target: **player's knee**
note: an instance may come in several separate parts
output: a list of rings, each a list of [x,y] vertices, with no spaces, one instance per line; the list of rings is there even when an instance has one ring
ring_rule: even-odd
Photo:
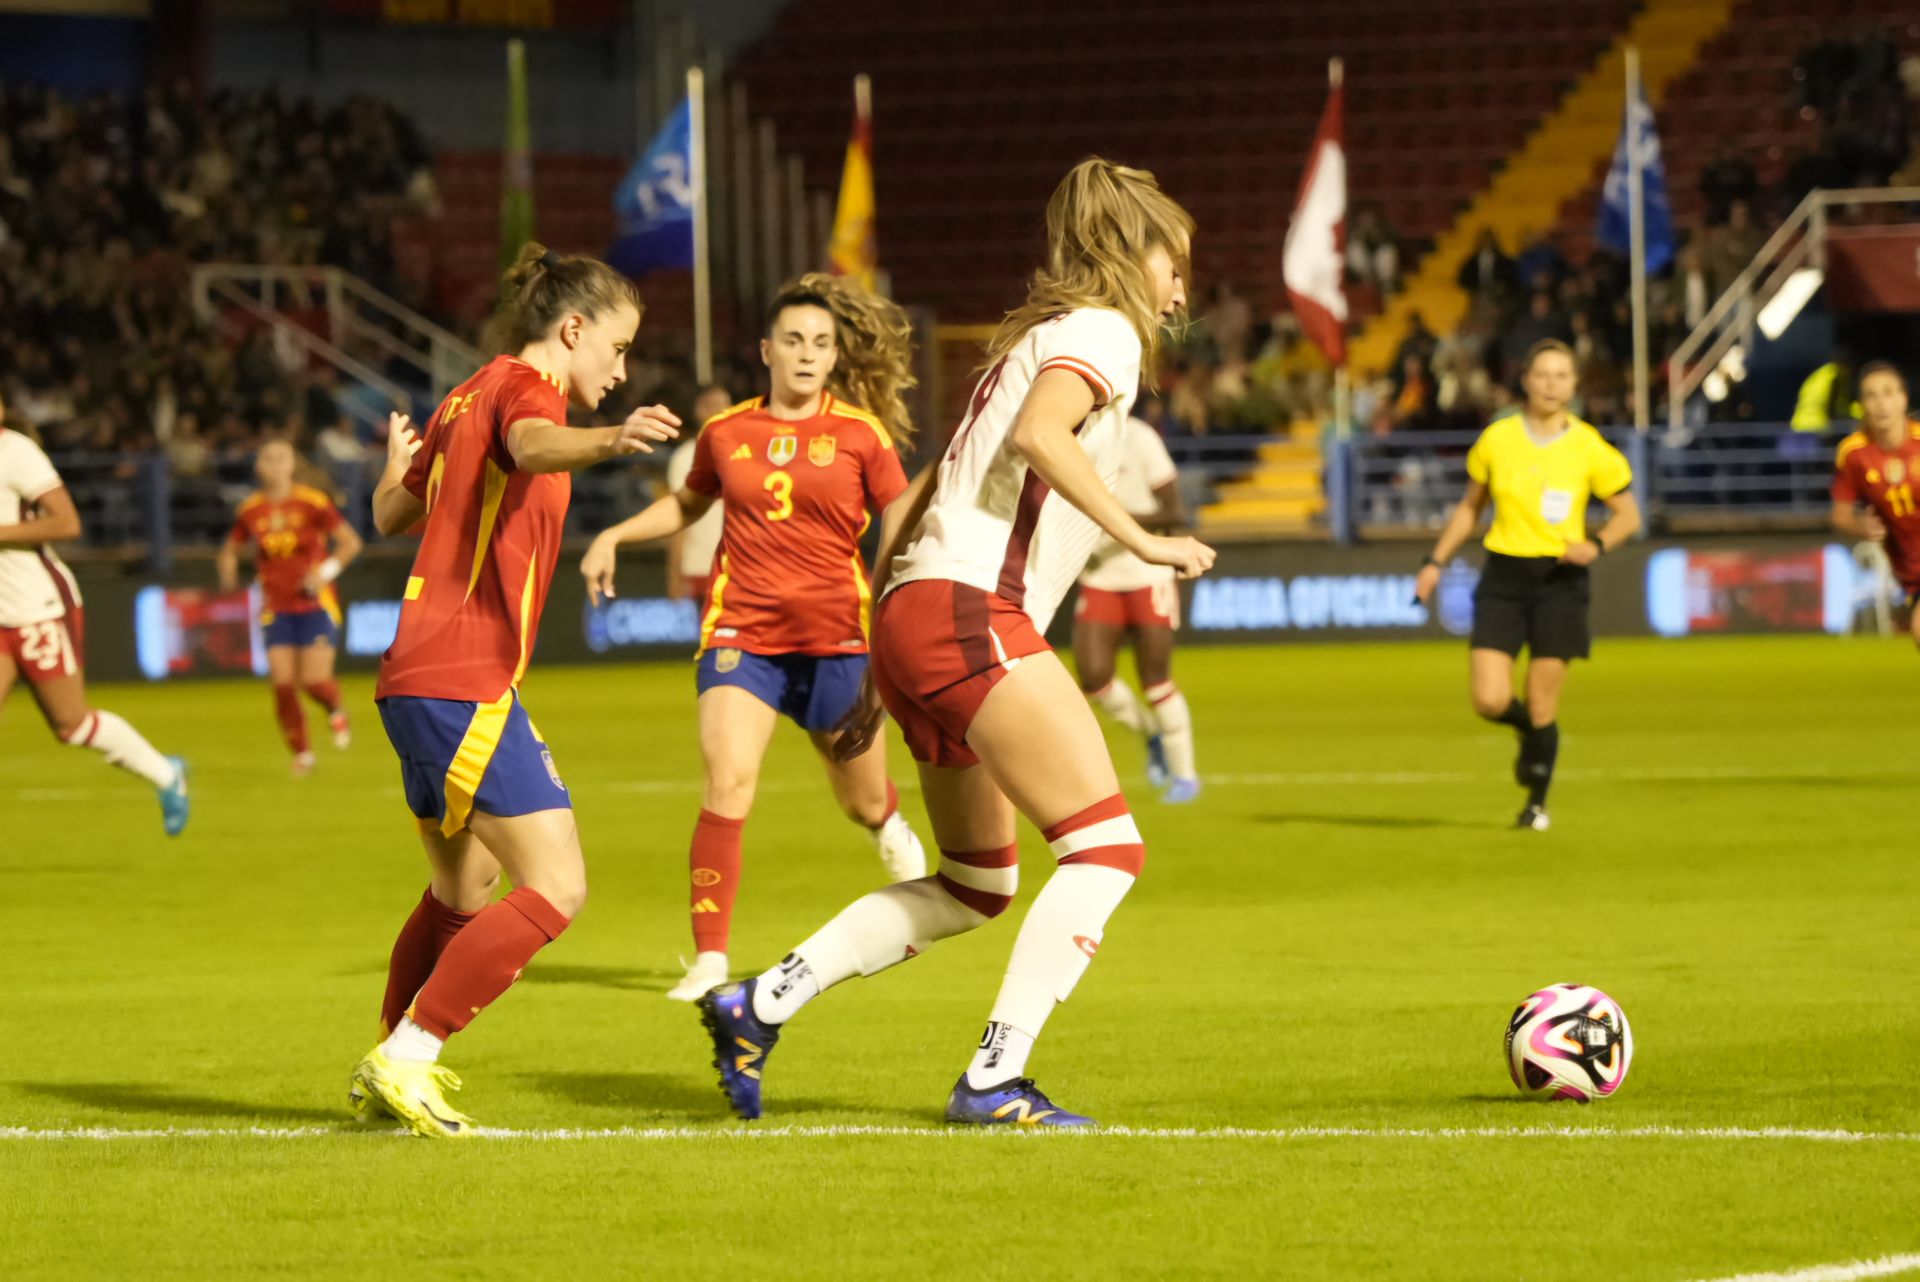
[[[705,792],[705,809],[727,818],[745,818],[751,808],[755,797],[757,780],[753,773],[724,766],[709,769]]]
[[[1498,719],[1505,713],[1512,702],[1512,694],[1498,695],[1489,691],[1475,689],[1469,694],[1475,714],[1486,719]]]
[[[1091,700],[1112,684],[1114,674],[1111,666],[1097,667],[1082,664],[1079,670],[1079,681],[1082,692]]]
[[[1111,868],[1138,878],[1144,866],[1145,850],[1142,837],[1122,794],[1115,794],[1044,830],[1044,834],[1060,866],[1084,864]]]
[[[967,908],[989,920],[1002,914],[1011,906],[1018,889],[1018,845],[1010,844],[1000,848],[981,851],[952,851],[941,849],[936,881],[949,895]]]
[[[50,711],[47,715],[47,724],[50,731],[60,742],[73,746],[85,746],[91,738],[95,720],[93,710],[84,708],[77,713],[63,713]]]
[[[885,791],[875,794],[863,793],[842,798],[841,802],[843,811],[850,820],[863,827],[876,830],[885,823],[897,807],[890,800]]]
[[[552,877],[543,879],[541,883],[530,883],[555,910],[570,921],[576,918],[583,909],[588,897],[588,890],[585,876],[583,872],[577,876]]]

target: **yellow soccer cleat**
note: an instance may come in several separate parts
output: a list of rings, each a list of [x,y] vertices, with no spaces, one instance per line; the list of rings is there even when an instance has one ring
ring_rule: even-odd
[[[369,1117],[379,1110],[394,1116],[415,1134],[430,1138],[454,1139],[470,1135],[478,1123],[452,1107],[446,1095],[461,1088],[460,1078],[446,1066],[423,1061],[393,1059],[376,1046],[355,1066],[350,1081],[349,1108],[356,1116]]]

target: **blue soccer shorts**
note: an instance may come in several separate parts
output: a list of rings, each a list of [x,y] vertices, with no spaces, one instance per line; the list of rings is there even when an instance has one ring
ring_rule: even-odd
[[[733,648],[717,648],[706,651],[697,662],[696,683],[699,693],[725,686],[742,688],[808,731],[830,730],[853,707],[869,662],[865,654],[815,656],[800,654],[761,655]]]
[[[290,646],[297,648],[305,648],[323,641],[337,647],[339,640],[338,622],[330,611],[323,608],[293,613],[268,613],[263,617],[262,643],[268,647]]]
[[[385,730],[400,759],[405,796],[412,813],[423,821],[435,821],[441,834],[449,837],[467,828],[472,812],[507,817],[570,807],[570,797],[556,770],[550,751],[533,726],[515,691],[489,703],[391,695],[377,702]]]

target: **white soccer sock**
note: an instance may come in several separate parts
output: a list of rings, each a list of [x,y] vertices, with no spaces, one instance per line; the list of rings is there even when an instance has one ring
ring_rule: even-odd
[[[176,781],[176,767],[124,719],[111,712],[97,710],[88,714],[66,742],[72,746],[89,748],[102,754],[109,763],[141,776],[158,788],[168,787]]]
[[[1158,721],[1170,772],[1175,778],[1190,779],[1197,777],[1191,717],[1188,702],[1172,681],[1147,689],[1146,694]]]
[[[791,952],[781,963],[759,976],[754,997],[755,1017],[770,1023],[783,1023],[821,992],[857,975],[870,976],[927,950],[933,943],[984,924],[988,916],[960,902],[933,876],[887,886],[860,898]],[[965,868],[965,886],[1011,896],[1017,886],[1017,866],[1000,869]],[[943,859],[942,868],[952,874],[957,866]]]
[[[417,1024],[409,1017],[403,1016],[398,1025],[382,1044],[381,1049],[389,1058],[401,1060],[436,1062],[444,1045],[443,1039],[435,1036]]]
[[[1136,880],[1124,870],[1086,862],[1060,866],[1035,898],[1021,926],[1003,983],[991,1011],[986,1042],[994,1039],[994,1025],[1004,1025],[1024,1039],[1007,1037],[1005,1051],[989,1066],[989,1047],[983,1046],[968,1071],[969,1085],[979,1090],[1023,1073],[1027,1051],[1057,1004],[1067,999],[1097,951],[1107,922]]]
[[[1144,736],[1156,733],[1156,728],[1152,714],[1126,682],[1115,678],[1100,689],[1089,693],[1088,699],[1115,721],[1132,731]]]
[[[967,1071],[966,1080],[971,1088],[983,1089],[1024,1076],[1026,1063],[1036,1038],[1008,1024],[995,1021],[988,1024],[974,1058]],[[1046,1004],[1052,1004],[1049,995]]]

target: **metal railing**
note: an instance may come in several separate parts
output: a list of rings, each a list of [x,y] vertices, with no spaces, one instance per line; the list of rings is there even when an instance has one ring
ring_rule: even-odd
[[[1651,524],[1764,528],[1786,522],[1817,524],[1828,510],[1833,453],[1839,434],[1795,433],[1784,425],[1715,424],[1688,432],[1637,433],[1627,426],[1603,432],[1626,455],[1635,475],[1634,489]],[[89,547],[143,550],[151,563],[163,567],[176,550],[205,549],[225,538],[234,508],[255,486],[250,455],[220,454],[191,474],[175,474],[164,453],[67,453],[54,456],[80,511]],[[1410,534],[1438,527],[1466,487],[1465,458],[1478,432],[1411,432],[1330,441],[1324,463],[1327,535],[1337,541]],[[665,459],[660,455],[600,465],[577,475],[567,525],[569,537],[583,538],[637,511],[661,492]],[[1166,443],[1180,471],[1180,490],[1190,512],[1214,502],[1219,486],[1261,468],[1259,450],[1271,436],[1174,437]],[[362,458],[316,462],[327,472],[351,522],[370,535],[370,494],[382,460],[376,450]]]
[[[1762,311],[1796,272],[1809,267],[1824,272],[1829,211],[1833,206],[1920,202],[1920,188],[1813,190],[1760,248],[1752,261],[1729,286],[1669,360],[1668,391],[1668,424],[1678,430],[1684,423],[1687,403],[1717,373],[1731,381],[1739,381],[1743,364],[1736,351],[1751,352],[1754,332]]]

